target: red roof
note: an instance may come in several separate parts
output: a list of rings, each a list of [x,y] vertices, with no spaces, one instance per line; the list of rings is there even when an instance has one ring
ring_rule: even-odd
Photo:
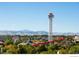
[[[49,44],[49,42],[45,42],[45,44]]]
[[[47,42],[45,42],[33,43],[32,46],[36,46],[43,45],[51,43],[55,42],[53,41],[55,40],[50,40]]]
[[[64,40],[64,38],[62,37],[60,37],[59,40]]]
[[[39,46],[39,44],[37,44],[33,43],[32,46]]]
[[[54,42],[54,40],[50,40],[47,42],[52,43]]]

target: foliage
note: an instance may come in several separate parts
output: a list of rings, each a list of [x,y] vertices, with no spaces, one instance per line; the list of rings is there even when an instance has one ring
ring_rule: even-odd
[[[18,53],[21,54],[26,54],[27,52],[26,48],[28,48],[24,45],[19,45],[18,49]]]
[[[69,54],[78,54],[79,52],[79,45],[74,45],[76,46],[72,46],[69,51]]]
[[[67,49],[62,48],[62,49],[59,50],[59,54],[67,54],[68,53]]]
[[[13,44],[13,43],[12,39],[6,39],[5,41],[5,45]]]
[[[28,45],[26,46],[27,54],[32,54],[36,53],[36,49],[32,46],[30,45]]]
[[[33,46],[30,44],[26,45],[28,44],[25,43],[25,45],[17,45],[21,43],[22,43],[27,42],[28,39],[32,40],[33,43],[40,42],[49,42],[46,40],[42,39],[42,37],[46,38],[48,36],[44,35],[46,36],[42,35],[36,35],[32,36],[19,36],[19,40],[17,40],[15,44],[14,44],[11,36],[4,36],[4,40],[5,38],[4,42],[5,43],[0,46],[0,51],[2,47],[2,49],[3,49],[1,53],[12,54],[57,54],[58,50],[60,54],[78,54],[79,52],[79,43],[75,43],[75,45],[72,40],[73,40],[73,36],[58,36],[58,39],[57,38],[55,39],[54,37],[54,42],[52,43],[45,44],[41,44],[38,46]],[[65,39],[63,40],[59,40],[59,37],[63,37]],[[57,37],[57,36],[53,36],[56,37]]]
[[[11,44],[10,45],[6,45],[3,50],[6,54],[17,54],[18,52],[18,50],[16,46]]]
[[[36,48],[37,53],[39,53],[43,51],[47,51],[47,47],[46,49],[45,45],[41,45],[37,47]]]

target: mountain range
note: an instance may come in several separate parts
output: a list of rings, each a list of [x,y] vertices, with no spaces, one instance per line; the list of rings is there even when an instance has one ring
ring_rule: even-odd
[[[33,31],[27,30],[15,31],[9,31],[5,30],[7,31],[0,31],[0,35],[48,35],[48,32],[44,31]],[[73,32],[64,33],[54,32],[51,34],[56,35],[76,35],[74,34],[79,35],[79,33],[71,33]]]

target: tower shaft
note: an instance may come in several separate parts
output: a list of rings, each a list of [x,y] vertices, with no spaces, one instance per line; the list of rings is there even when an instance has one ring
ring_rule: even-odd
[[[49,18],[49,31],[48,36],[48,40],[52,40],[52,18]]]
[[[49,21],[49,27],[48,36],[48,40],[52,40],[52,18],[54,17],[53,13],[49,13],[48,15]]]

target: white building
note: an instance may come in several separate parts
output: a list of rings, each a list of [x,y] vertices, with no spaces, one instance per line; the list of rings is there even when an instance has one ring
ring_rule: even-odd
[[[74,41],[79,42],[79,36],[76,35],[74,38]]]

